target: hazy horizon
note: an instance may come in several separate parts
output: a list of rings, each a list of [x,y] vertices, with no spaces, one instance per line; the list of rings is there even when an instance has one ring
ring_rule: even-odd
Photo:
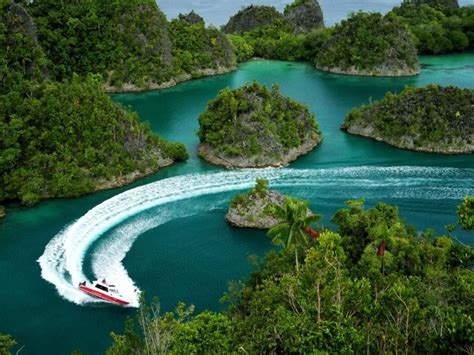
[[[208,25],[213,25],[219,27],[227,22],[230,17],[243,7],[253,4],[258,5],[274,5],[278,10],[283,10],[285,6],[293,1],[293,0],[211,0],[157,0],[158,5],[165,13],[169,19],[177,17],[179,13],[187,13],[194,10],[203,17]],[[388,12],[395,6],[400,4],[403,0],[318,0],[324,12],[326,25],[332,25],[347,17],[350,12],[359,10],[368,11],[376,11],[384,13]],[[460,0],[459,2],[461,6],[474,5],[474,0]]]

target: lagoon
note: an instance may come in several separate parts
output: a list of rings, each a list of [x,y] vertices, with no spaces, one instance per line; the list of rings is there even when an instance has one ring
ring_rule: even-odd
[[[253,254],[262,255],[273,246],[263,232],[232,229],[223,220],[232,194],[250,186],[256,177],[269,177],[272,186],[310,201],[312,210],[324,214],[323,225],[331,225],[330,216],[348,199],[365,197],[370,207],[379,200],[398,205],[402,216],[419,229],[432,227],[442,234],[445,224],[456,222],[455,208],[464,194],[474,194],[474,159],[473,155],[445,156],[404,151],[361,137],[349,136],[338,129],[346,113],[353,107],[381,97],[388,91],[401,91],[406,84],[420,86],[432,83],[474,88],[474,53],[454,55],[422,57],[422,75],[408,78],[371,78],[343,76],[319,72],[309,64],[272,61],[252,61],[241,65],[237,71],[221,76],[191,81],[167,90],[115,95],[114,100],[138,112],[142,120],[149,122],[153,130],[167,139],[185,143],[191,157],[187,162],[175,165],[130,186],[74,199],[45,201],[32,208],[9,207],[7,217],[0,222],[0,330],[11,334],[24,348],[22,354],[65,354],[79,348],[86,354],[101,354],[111,342],[109,331],[121,331],[126,316],[134,314],[134,310],[100,305],[78,305],[74,295],[61,296],[59,292],[67,293],[68,273],[59,274],[65,261],[60,254],[46,254],[50,277],[64,277],[54,285],[44,280],[38,260],[54,237],[66,235],[64,229],[89,212],[87,223],[57,249],[67,254],[71,264],[90,279],[103,268],[113,275],[128,276],[148,297],[159,296],[163,310],[172,310],[179,301],[195,304],[198,311],[207,308],[217,310],[225,307],[219,301],[230,280],[245,278],[252,269],[246,257]],[[198,116],[223,87],[235,88],[254,80],[266,85],[279,84],[283,93],[307,104],[316,115],[325,139],[316,150],[282,170],[226,171],[201,161],[196,155]],[[472,235],[458,230],[454,236],[466,243],[472,243]],[[80,244],[81,238],[89,238],[87,243]],[[122,256],[124,270],[119,270]]]

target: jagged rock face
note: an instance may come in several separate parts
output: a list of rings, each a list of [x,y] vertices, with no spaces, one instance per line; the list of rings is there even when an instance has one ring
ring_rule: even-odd
[[[323,12],[317,0],[298,0],[292,4],[287,6],[284,13],[284,16],[287,21],[294,24],[297,32],[306,32],[310,31],[314,29],[323,28],[324,24]]]
[[[243,33],[254,29],[258,27],[265,26],[274,23],[276,20],[283,19],[283,15],[277,11],[276,7],[270,6],[258,6],[252,5],[239,11],[236,15],[232,16],[227,24],[222,27],[222,31],[226,33]]]
[[[459,5],[458,0],[409,0],[408,2],[416,4],[426,4],[435,6],[440,5],[456,8],[459,8]]]
[[[189,24],[204,23],[204,19],[193,10],[188,14],[179,14],[179,19],[188,22]]]

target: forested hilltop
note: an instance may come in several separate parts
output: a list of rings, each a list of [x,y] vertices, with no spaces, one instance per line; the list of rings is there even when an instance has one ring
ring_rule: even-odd
[[[369,105],[353,109],[347,116],[342,128],[350,133],[367,137],[382,141],[397,147],[412,150],[437,153],[451,154],[474,153],[474,90],[451,87],[442,87],[435,85],[430,85],[424,88],[406,88],[399,94],[387,93],[384,98]]]
[[[322,141],[322,135],[314,116],[306,106],[282,95],[277,85],[272,86],[271,90],[255,82],[234,90],[226,89],[221,90],[216,99],[209,102],[206,111],[200,115],[199,120],[200,128],[198,132],[200,140],[199,153],[202,158],[212,163],[230,168],[251,168],[286,165],[301,155],[308,153]]]
[[[102,75],[110,91],[131,91],[172,86],[177,82],[200,76],[226,72],[234,68],[234,58],[231,46],[226,37],[216,28],[207,28],[203,21],[189,21],[183,16],[169,22],[154,0],[106,1],[93,0],[76,2],[60,2],[53,0],[40,0],[29,3],[26,7],[32,16],[38,30],[38,42],[45,52],[50,64],[50,76],[57,80],[69,79],[73,73],[84,75],[91,73],[97,73]]]
[[[135,320],[128,321],[123,335],[112,333],[114,343],[107,351],[108,355],[142,354],[237,353],[260,354],[327,353],[331,354],[350,353],[462,354],[472,352],[474,329],[473,315],[474,253],[472,248],[455,242],[447,235],[434,235],[432,231],[419,232],[400,218],[397,207],[380,203],[371,208],[366,207],[363,200],[348,201],[331,219],[336,230],[324,229],[312,223],[316,218],[308,218],[308,204],[289,197],[277,213],[284,219],[268,232],[274,242],[283,245],[281,249],[269,253],[246,282],[232,283],[224,299],[229,303],[227,310],[220,313],[206,311],[193,315],[193,307],[178,306],[176,312],[160,315],[158,305],[142,306]]]
[[[360,12],[353,15],[335,26],[331,36],[322,46],[315,60],[317,69],[337,73],[355,75],[384,76],[398,76],[415,75],[419,73],[419,62],[415,44],[410,35],[402,24],[376,13],[364,13]]]
[[[39,31],[34,20],[23,6],[8,0],[0,0],[0,130],[2,137],[0,141],[0,202],[18,200],[27,205],[31,205],[45,198],[75,196],[94,191],[123,185],[178,160],[187,159],[187,154],[183,145],[169,143],[154,135],[148,127],[139,121],[138,116],[116,105],[104,91],[102,77],[96,74],[75,74],[65,66],[52,62],[50,52],[42,47]],[[77,53],[70,60],[81,61]],[[35,6],[40,6],[41,1],[35,1]],[[5,210],[0,205],[0,216]]]
[[[459,7],[457,0],[419,0],[405,1],[385,16],[367,13],[357,14],[335,26],[322,29],[324,23],[322,11],[317,1],[304,1],[296,0],[286,7],[284,14],[279,13],[273,6],[249,6],[233,16],[223,30],[228,33],[239,62],[255,57],[283,60],[303,60],[308,61],[323,69],[336,67],[337,62],[341,61],[350,67],[354,66],[353,74],[386,72],[390,74],[416,74],[417,55],[415,46],[419,54],[432,54],[458,52],[474,48],[474,6]],[[332,48],[334,53],[328,55],[328,48]],[[344,28],[352,25],[349,31],[344,32]],[[357,70],[357,66],[364,66],[364,70]]]

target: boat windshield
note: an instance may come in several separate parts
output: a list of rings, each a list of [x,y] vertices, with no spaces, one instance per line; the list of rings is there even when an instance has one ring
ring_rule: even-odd
[[[107,292],[109,291],[108,288],[100,284],[96,284],[95,287],[103,291]]]

